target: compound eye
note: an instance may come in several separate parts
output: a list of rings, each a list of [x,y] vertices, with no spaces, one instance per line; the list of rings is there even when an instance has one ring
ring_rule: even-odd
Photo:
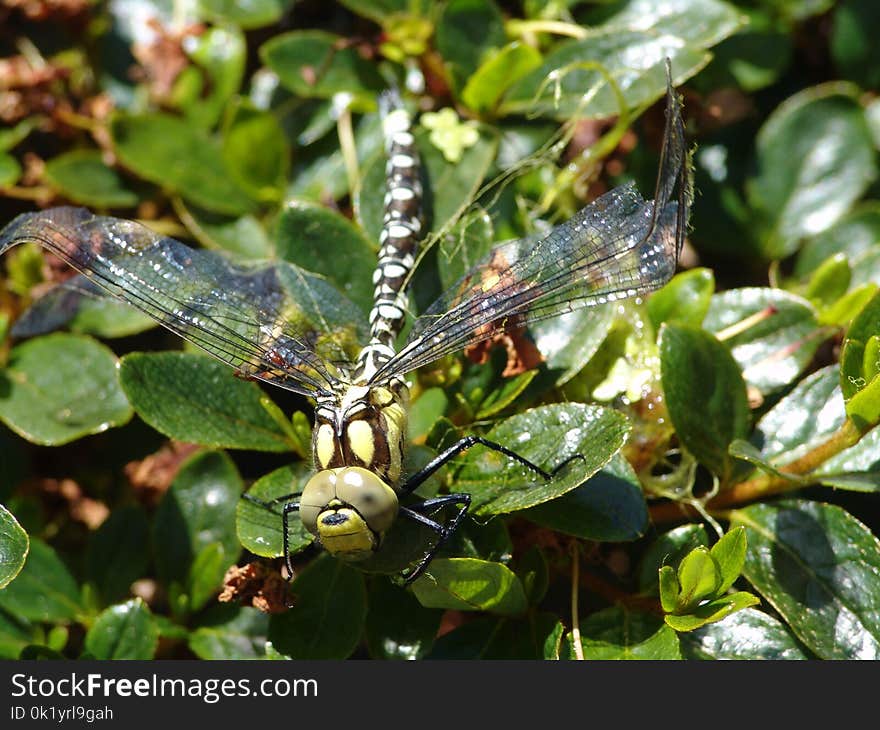
[[[336,494],[339,499],[353,507],[375,534],[382,535],[390,528],[398,513],[398,501],[396,493],[375,474],[361,467],[351,467],[340,471],[336,486]]]
[[[302,493],[300,501],[300,517],[307,530],[316,537],[319,533],[317,523],[319,515],[326,509],[328,504],[337,497],[337,474],[335,470],[322,470],[313,475],[307,483]]]

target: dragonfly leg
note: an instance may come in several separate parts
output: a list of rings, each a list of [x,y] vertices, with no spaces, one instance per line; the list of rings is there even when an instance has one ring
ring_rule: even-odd
[[[276,506],[288,503],[301,496],[301,492],[298,492],[280,496],[269,500],[263,500],[253,496],[246,492],[241,495],[241,498],[252,503],[265,508],[270,511]]]
[[[409,508],[405,507],[400,507],[400,513],[408,518],[433,530],[438,533],[438,538],[434,545],[428,550],[415,567],[407,573],[403,574],[404,584],[409,585],[422,574],[429,564],[454,533],[463,517],[467,512],[470,505],[471,498],[469,494],[459,493],[428,499]],[[450,504],[457,506],[458,510],[451,520],[443,525],[421,512],[432,514],[444,506]]]
[[[550,480],[560,469],[576,458],[583,458],[579,453],[567,459],[549,473],[519,454],[499,444],[475,435],[471,435],[462,439],[445,450],[418,472],[410,477],[401,488],[401,494],[408,494],[414,491],[430,476],[449,461],[472,446],[479,444],[504,455],[521,464],[541,476],[546,480]]]

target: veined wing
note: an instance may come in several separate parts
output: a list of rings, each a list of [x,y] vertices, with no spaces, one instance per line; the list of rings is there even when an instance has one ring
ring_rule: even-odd
[[[50,250],[111,295],[127,302],[172,331],[237,369],[240,373],[308,396],[330,391],[339,383],[331,362],[350,360],[343,344],[360,342],[365,331],[360,310],[323,279],[285,262],[235,262],[216,252],[193,249],[174,239],[156,233],[133,221],[93,215],[86,209],[63,207],[18,216],[0,234],[0,254],[17,243],[35,242]],[[70,294],[70,287],[53,295],[61,301]],[[81,284],[73,290],[95,290]],[[43,305],[48,313],[54,307]]]
[[[685,236],[692,193],[690,158],[686,151],[679,100],[668,83],[665,131],[654,201],[645,201],[632,184],[621,186],[601,196],[537,242],[530,238],[510,242],[494,247],[489,255],[442,295],[415,322],[402,350],[375,374],[374,382],[418,368],[443,356],[488,339],[505,330],[518,327],[579,308],[646,293],[664,285],[673,275]]]

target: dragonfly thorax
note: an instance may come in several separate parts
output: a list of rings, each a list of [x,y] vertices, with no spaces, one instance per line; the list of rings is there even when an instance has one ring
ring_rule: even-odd
[[[390,527],[397,516],[399,506],[396,492],[374,473],[360,467],[341,467],[321,470],[310,479],[303,491],[300,503],[300,515],[306,529],[318,538],[326,550],[338,558],[351,561],[363,560],[371,556],[380,546],[385,533]]]
[[[388,384],[369,386],[351,385],[341,395],[317,401],[312,447],[315,470],[323,470],[344,467],[360,467],[373,473],[394,489],[401,478],[407,419],[408,388],[404,382],[395,380]]]

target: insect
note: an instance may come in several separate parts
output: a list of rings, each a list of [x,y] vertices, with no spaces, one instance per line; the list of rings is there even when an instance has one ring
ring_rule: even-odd
[[[502,445],[471,435],[446,449],[413,475],[404,475],[404,454],[409,390],[405,377],[412,370],[506,331],[577,308],[634,296],[659,288],[673,275],[686,230],[692,190],[679,101],[667,82],[665,131],[654,201],[644,201],[633,184],[622,185],[601,196],[537,242],[519,240],[499,245],[417,318],[401,349],[394,349],[407,309],[406,283],[411,273],[422,226],[418,211],[422,195],[417,154],[407,112],[392,103],[384,116],[388,183],[367,343],[354,358],[340,345],[360,315],[327,281],[285,262],[237,263],[215,252],[194,249],[131,221],[94,215],[84,209],[64,207],[18,216],[0,234],[0,253],[27,240],[44,246],[81,273],[73,285],[83,290],[100,289],[136,307],[173,332],[235,368],[238,374],[310,397],[316,402],[312,446],[315,472],[299,493],[261,505],[282,510],[285,561],[292,576],[289,533],[293,513],[328,552],[346,561],[362,561],[377,553],[394,521],[404,517],[430,530],[436,539],[402,576],[407,583],[417,579],[457,528],[471,504],[468,493],[447,494],[405,505],[402,501],[448,461],[478,443],[548,480],[554,475]]]

